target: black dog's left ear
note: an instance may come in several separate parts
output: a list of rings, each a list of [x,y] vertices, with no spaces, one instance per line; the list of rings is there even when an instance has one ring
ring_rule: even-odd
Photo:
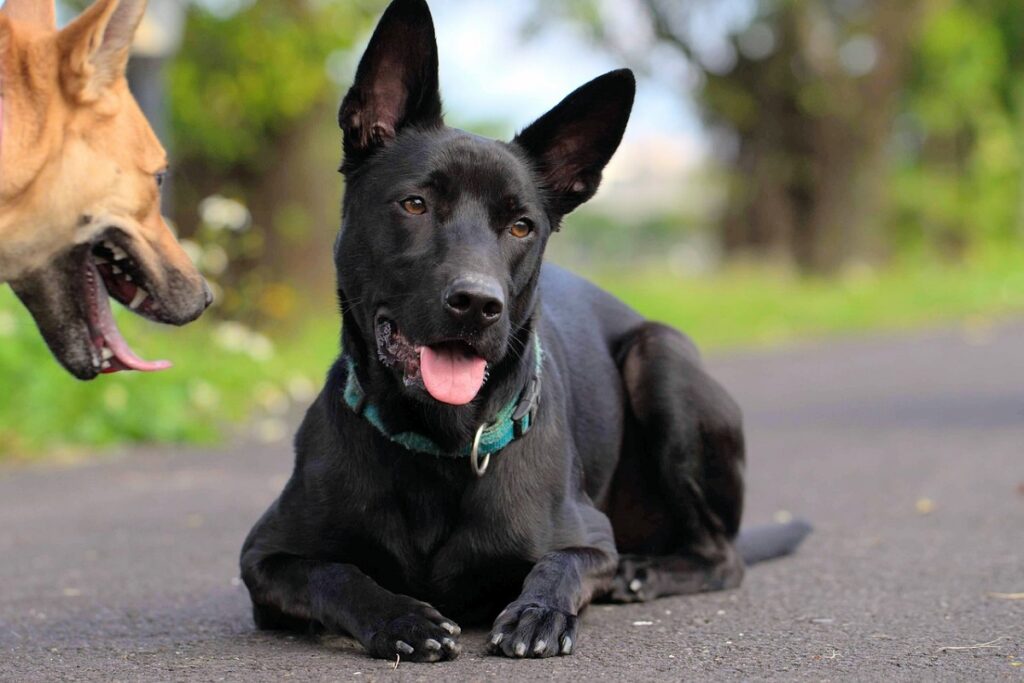
[[[392,140],[404,127],[412,125],[423,126],[442,125],[442,107],[439,89],[438,52],[432,18],[425,0],[394,0],[383,15],[360,62],[354,84],[343,101],[339,113],[339,123],[344,132],[346,166],[350,166]]]
[[[603,170],[621,143],[633,106],[636,88],[635,78],[631,70],[620,70],[606,74],[581,87],[517,136],[514,141],[528,153],[548,198],[549,210],[559,220],[593,197],[600,184]]]

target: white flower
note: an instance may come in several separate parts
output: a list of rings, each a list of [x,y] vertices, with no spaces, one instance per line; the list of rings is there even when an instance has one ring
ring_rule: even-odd
[[[215,387],[207,382],[200,380],[191,385],[189,393],[192,404],[197,408],[201,410],[211,410],[217,407],[220,402],[220,393]]]
[[[199,206],[199,211],[202,221],[210,228],[216,230],[230,230],[236,232],[241,232],[249,228],[251,224],[251,215],[247,207],[239,201],[218,195],[213,195],[203,200]]]
[[[17,331],[17,321],[13,314],[6,311],[0,311],[0,336],[5,337],[11,336]]]
[[[213,276],[218,276],[223,274],[228,267],[229,259],[226,251],[221,247],[217,245],[211,245],[206,247],[201,256],[200,265],[201,269],[206,273]]]
[[[264,362],[269,360],[273,357],[275,352],[272,342],[264,335],[249,328],[238,322],[227,321],[219,324],[214,332],[214,340],[217,345],[228,351],[246,354],[258,362]]]
[[[290,407],[290,400],[287,394],[286,394],[270,383],[264,383],[257,386],[255,393],[256,399],[260,405],[268,413],[272,415],[281,416],[286,415]]]
[[[317,387],[308,377],[298,375],[291,378],[288,383],[288,390],[294,402],[299,403],[309,403],[316,395]]]

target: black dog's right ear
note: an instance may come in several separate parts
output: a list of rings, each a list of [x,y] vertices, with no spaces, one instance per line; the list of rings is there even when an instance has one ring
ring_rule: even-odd
[[[577,89],[553,109],[523,131],[514,140],[530,157],[546,197],[549,210],[556,222],[594,196],[601,182],[603,170],[621,143],[633,106],[636,89],[635,77],[631,71],[624,69],[606,74]]]
[[[399,131],[408,126],[439,126],[443,124],[438,72],[438,51],[432,18],[425,0],[393,0],[379,23],[358,68],[355,82],[343,101],[339,113],[339,123],[344,133],[345,167],[350,167],[395,138]]]

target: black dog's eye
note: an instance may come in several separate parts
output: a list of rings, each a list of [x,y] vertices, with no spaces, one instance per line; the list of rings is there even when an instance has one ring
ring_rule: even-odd
[[[408,213],[412,215],[424,215],[427,211],[427,206],[425,200],[420,197],[412,196],[401,201],[402,208]]]
[[[154,175],[155,180],[158,188],[162,188],[166,180],[168,174],[168,170],[164,170],[159,172]]]
[[[528,219],[524,218],[515,222],[509,229],[511,234],[515,237],[521,239],[528,237],[534,231],[534,224]]]

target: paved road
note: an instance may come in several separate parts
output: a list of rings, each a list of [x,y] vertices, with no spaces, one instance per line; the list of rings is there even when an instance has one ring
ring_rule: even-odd
[[[254,632],[236,569],[236,553],[246,530],[279,489],[291,467],[287,446],[241,446],[230,452],[150,452],[85,466],[0,472],[0,680],[421,680],[443,675],[446,680],[752,680],[1024,680],[1024,601],[991,596],[1024,591],[1024,325],[991,330],[954,331],[843,342],[772,353],[712,359],[711,365],[747,409],[751,454],[748,522],[767,521],[783,510],[811,517],[818,529],[799,556],[754,568],[741,590],[626,607],[596,607],[587,614],[577,656],[555,660],[511,662],[484,656],[480,631],[467,634],[463,658],[442,666],[403,664],[396,673],[386,663],[366,658],[347,640],[326,644]],[[986,648],[941,650],[990,643]]]

